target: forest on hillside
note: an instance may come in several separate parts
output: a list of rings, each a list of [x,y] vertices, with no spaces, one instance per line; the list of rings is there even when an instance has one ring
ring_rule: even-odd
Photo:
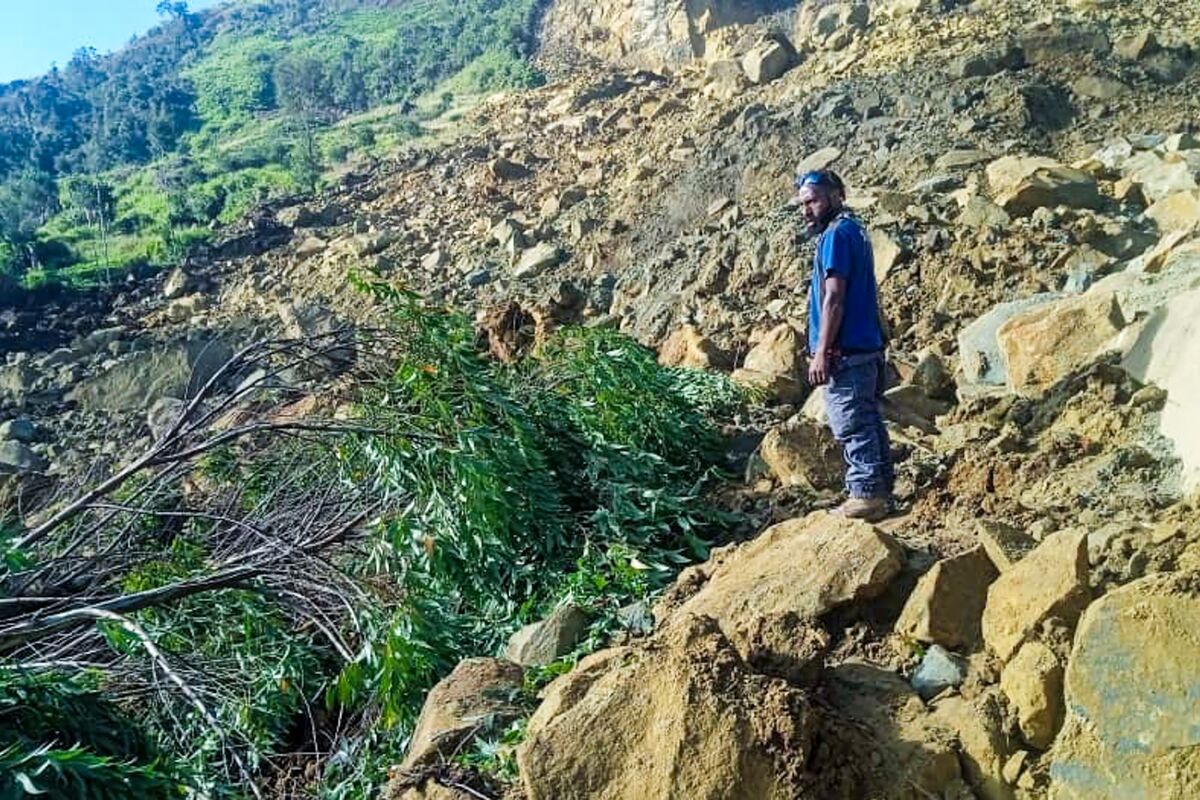
[[[325,170],[357,153],[374,156],[418,135],[421,121],[446,111],[455,96],[534,84],[540,79],[529,64],[539,0],[241,0],[196,13],[183,2],[163,0],[158,7],[163,23],[110,56],[80,48],[67,64],[33,80],[0,85],[0,277],[32,283],[51,280],[86,282],[113,269],[179,257],[191,243],[209,237],[213,224],[232,220],[269,195],[314,189]],[[355,114],[369,117],[355,125]]]

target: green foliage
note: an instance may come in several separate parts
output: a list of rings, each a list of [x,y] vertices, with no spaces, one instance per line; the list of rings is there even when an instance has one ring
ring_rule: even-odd
[[[660,367],[651,352],[611,330],[560,331],[536,356],[514,366],[502,366],[478,354],[470,321],[452,312],[427,308],[412,296],[374,285],[371,290],[393,305],[395,325],[406,348],[394,372],[383,377],[361,403],[364,419],[390,434],[360,438],[342,452],[348,479],[368,485],[398,510],[379,525],[375,546],[363,568],[393,576],[400,599],[389,616],[364,621],[369,640],[359,660],[342,673],[331,697],[342,703],[373,701],[384,724],[410,728],[425,690],[462,656],[496,651],[517,625],[543,615],[565,598],[587,606],[597,614],[596,646],[621,605],[645,597],[668,582],[682,565],[707,555],[707,544],[730,520],[706,505],[700,495],[720,449],[712,423],[677,393],[675,375]]]
[[[184,796],[178,772],[158,755],[150,739],[133,720],[105,698],[94,681],[51,673],[36,675],[0,669],[0,799],[19,798],[37,795],[55,800],[149,798],[172,798]]]

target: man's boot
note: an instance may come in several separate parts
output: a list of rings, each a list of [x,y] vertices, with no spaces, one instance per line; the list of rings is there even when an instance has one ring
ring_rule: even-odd
[[[848,518],[859,519],[874,523],[886,518],[892,512],[892,505],[888,497],[881,496],[871,497],[851,497],[835,509],[834,513]]]

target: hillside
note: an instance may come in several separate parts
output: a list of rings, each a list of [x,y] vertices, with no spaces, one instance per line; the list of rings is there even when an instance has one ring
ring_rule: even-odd
[[[555,2],[546,6],[529,59],[549,83],[482,97],[442,139],[350,165],[324,187],[259,202],[167,271],[86,293],[50,289],[18,295],[0,315],[0,508],[7,512],[0,593],[0,723],[0,765],[65,798],[70,779],[129,796],[385,797],[391,800],[674,800],[678,798],[1052,800],[1200,796],[1194,704],[1200,617],[1200,446],[1194,422],[1200,280],[1200,8],[1169,1],[983,0],[976,2]],[[802,353],[812,246],[787,200],[795,173],[829,165],[847,178],[851,204],[868,226],[891,340],[885,410],[897,465],[897,513],[876,526],[836,518],[844,467]]]
[[[231,222],[261,199],[310,189],[353,159],[385,153],[422,134],[423,123],[485,91],[535,84],[539,78],[527,62],[537,18],[535,0],[382,2],[367,0],[236,2],[191,14],[184,3],[163,3],[164,23],[110,56],[80,49],[66,65],[40,78],[0,86],[0,270],[31,283],[64,280],[78,284],[120,273],[129,266],[162,264],[209,238],[211,225]]]

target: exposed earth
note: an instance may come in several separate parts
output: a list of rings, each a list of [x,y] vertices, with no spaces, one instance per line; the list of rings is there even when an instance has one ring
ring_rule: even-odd
[[[1194,722],[1200,659],[1200,391],[1200,133],[1200,8],[1191,3],[1082,0],[682,3],[557,0],[546,15],[542,63],[556,81],[537,91],[491,98],[473,113],[461,141],[351,173],[325,195],[266,205],[173,271],[84,298],[39,297],[0,312],[0,506],[29,502],[56,482],[148,443],[163,409],[187,397],[241,340],[258,332],[323,333],[340,321],[369,325],[375,312],[347,281],[359,269],[477,314],[494,355],[516,358],[546,325],[613,325],[658,350],[664,363],[727,372],[765,397],[728,432],[753,447],[726,502],[752,515],[758,535],[683,573],[654,610],[652,629],[593,654],[548,687],[516,755],[522,777],[514,792],[531,800],[681,798],[1178,798],[1200,796],[1200,734]],[[802,352],[810,249],[796,213],[784,207],[795,171],[827,165],[847,177],[852,203],[870,226],[885,311],[893,334],[887,411],[898,461],[900,514],[875,527],[822,512],[838,498],[841,455],[823,427],[821,395],[806,385]],[[431,694],[414,746],[387,793],[406,800],[478,797],[438,767],[447,742],[463,743],[492,688],[520,681],[521,667],[571,646],[566,613],[510,646],[509,659],[467,661]]]

